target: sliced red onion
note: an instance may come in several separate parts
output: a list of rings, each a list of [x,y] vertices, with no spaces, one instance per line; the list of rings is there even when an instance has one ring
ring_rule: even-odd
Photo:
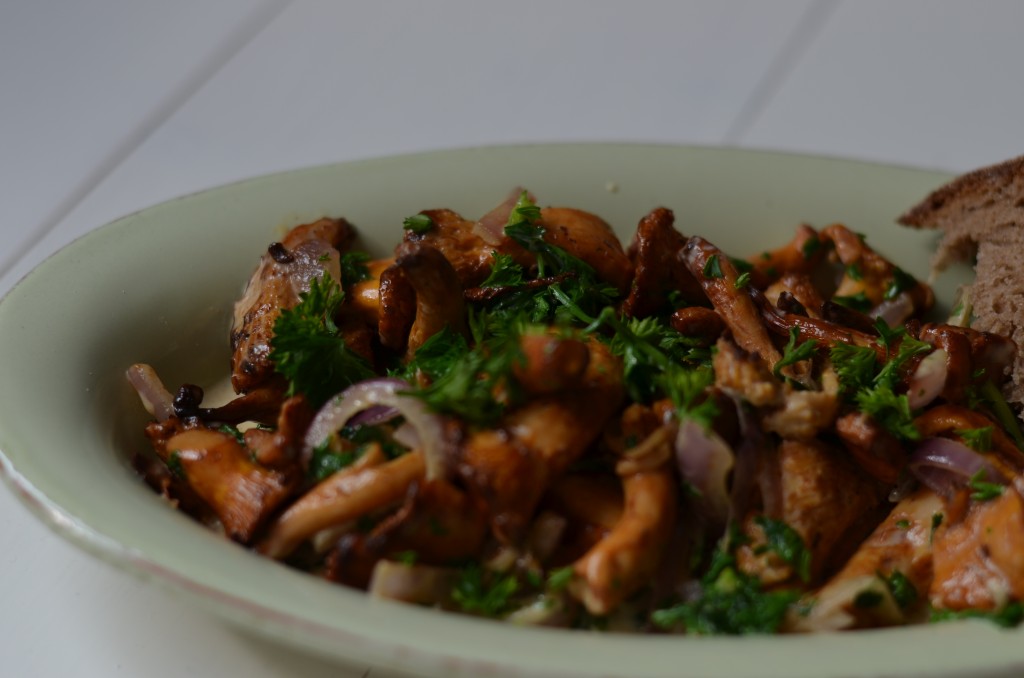
[[[541,563],[546,562],[559,546],[568,524],[568,520],[564,517],[550,511],[542,511],[534,521],[530,528],[526,542],[529,553]]]
[[[425,605],[444,605],[450,602],[450,597],[459,575],[458,570],[418,564],[409,565],[386,560],[379,560],[374,567],[368,589],[371,596]]]
[[[766,452],[766,437],[753,417],[739,400],[734,400],[738,417],[740,439],[735,448],[735,462],[732,475],[732,486],[730,492],[730,520],[741,521],[748,512],[751,496],[758,480],[758,471],[771,471],[761,462]],[[781,508],[781,494],[780,481],[774,484],[779,490],[778,508]],[[766,509],[770,502],[765,500]],[[777,517],[777,514],[768,514],[772,517]]]
[[[346,425],[351,427],[366,426],[376,426],[388,422],[400,415],[396,408],[382,405],[376,405],[368,408],[352,416]]]
[[[525,605],[508,614],[505,618],[506,622],[513,624],[527,626],[568,626],[570,619],[563,595],[553,594],[541,594]]]
[[[497,246],[503,242],[505,238],[504,230],[512,210],[524,190],[522,187],[516,187],[505,200],[482,217],[476,223],[473,228],[473,232],[489,245]],[[529,195],[532,201],[533,196]]]
[[[411,449],[417,448],[421,445],[419,435],[415,427],[406,422],[394,430],[392,436],[395,441],[404,446]]]
[[[907,395],[910,408],[916,410],[925,407],[940,395],[946,383],[948,374],[948,353],[942,349],[937,349],[922,359],[910,378]]]
[[[685,419],[680,422],[675,441],[675,451],[677,466],[683,479],[689,483],[700,493],[697,502],[703,512],[714,522],[721,524],[727,519],[730,505],[728,486],[728,476],[734,465],[734,458],[732,450],[717,434],[704,428],[701,424],[691,419]]]
[[[173,396],[166,388],[152,367],[147,364],[134,364],[127,369],[126,376],[129,382],[135,389],[145,409],[159,421],[164,421],[174,415]]]
[[[406,420],[417,432],[426,465],[426,480],[432,480],[444,476],[445,456],[442,419],[430,411],[422,401],[412,396],[400,394],[412,388],[406,381],[395,378],[376,378],[352,385],[330,400],[317,413],[305,435],[302,457],[304,463],[308,463],[314,449],[327,441],[333,433],[344,427],[356,414],[378,406],[392,408]]]
[[[993,483],[1006,484],[1006,478],[982,455],[959,442],[948,438],[935,437],[924,439],[912,453],[908,465],[908,470],[922,483],[937,493],[948,497],[958,489],[966,486],[969,480],[981,471],[981,480]]]
[[[910,318],[914,311],[914,305],[911,296],[906,292],[902,292],[891,299],[884,300],[869,312],[870,317],[875,318],[881,317],[890,327],[897,326],[901,326]]]

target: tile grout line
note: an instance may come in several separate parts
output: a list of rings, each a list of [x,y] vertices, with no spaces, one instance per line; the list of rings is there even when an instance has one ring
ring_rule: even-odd
[[[758,83],[723,136],[723,142],[730,145],[738,144],[742,137],[768,106],[773,98],[805,53],[809,45],[818,35],[838,6],[840,0],[816,0],[802,14],[791,36],[786,40],[776,56],[770,63],[763,77]]]
[[[278,0],[277,3],[256,12],[233,30],[211,56],[197,67],[194,73],[186,77],[184,82],[170,90],[154,111],[142,119],[78,184],[67,197],[57,203],[56,207],[32,229],[33,237],[15,251],[7,264],[0,267],[0,278],[7,274],[19,261],[51,232],[140,146],[179,110],[207,83],[247,45],[278,18],[294,0]]]

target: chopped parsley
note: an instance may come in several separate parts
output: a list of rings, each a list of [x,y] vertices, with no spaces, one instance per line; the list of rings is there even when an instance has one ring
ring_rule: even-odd
[[[573,567],[570,565],[555,570],[550,573],[547,580],[547,587],[553,591],[557,591],[565,589],[573,578],[574,574]]]
[[[664,629],[670,629],[682,625],[688,633],[703,635],[729,634],[733,635],[774,633],[779,629],[788,608],[799,598],[799,592],[792,590],[765,591],[757,577],[743,573],[738,568],[731,548],[728,544],[715,550],[708,570],[700,580],[700,592],[698,597],[671,607],[653,611],[651,618],[654,624]]]
[[[1003,494],[1005,487],[999,484],[982,480],[986,470],[982,468],[972,475],[968,481],[968,485],[972,492],[970,496],[973,500],[982,502],[991,500],[999,497]]]
[[[960,437],[968,447],[978,452],[989,452],[992,448],[992,438],[994,427],[992,426],[970,429],[958,429],[953,432]]]
[[[714,373],[710,368],[702,367],[690,369],[675,366],[667,370],[660,381],[664,390],[674,405],[677,419],[690,419],[702,425],[706,430],[710,429],[719,411],[714,399],[707,397],[707,388],[714,382]]]
[[[681,372],[710,365],[710,353],[708,349],[700,347],[696,341],[674,330],[663,320],[653,316],[641,319],[627,319],[618,316],[613,308],[607,307],[585,331],[592,332],[604,327],[613,331],[609,343],[611,352],[623,360],[623,380],[629,395],[636,402],[647,403],[674,387],[673,383]]]
[[[481,308],[494,318],[492,326],[501,325],[511,319],[522,322],[550,325],[590,324],[603,308],[615,303],[619,292],[599,279],[593,267],[559,247],[544,241],[545,229],[539,223],[540,211],[524,190],[512,211],[504,231],[508,237],[535,255],[537,279],[546,278],[550,284],[514,290],[493,299]],[[510,256],[494,252],[490,276],[483,282],[482,287],[516,287],[528,282],[527,271],[513,261]]]
[[[1008,404],[997,385],[990,379],[984,382],[980,390],[980,398],[987,406],[1006,432],[1010,434],[1018,448],[1024,449],[1024,438],[1016,416]]]
[[[511,329],[510,334],[479,343],[471,349],[465,344],[459,345],[455,342],[445,344],[442,337],[432,344],[429,340],[419,350],[428,349],[421,361],[420,351],[416,353],[413,363],[432,377],[433,381],[427,387],[411,390],[409,394],[422,399],[433,411],[455,415],[466,421],[483,425],[493,424],[500,418],[509,404],[516,404],[522,397],[513,373],[513,366],[525,360],[519,342],[519,333]]]
[[[907,395],[894,392],[901,379],[901,369],[913,357],[932,350],[930,345],[906,335],[905,330],[893,330],[880,321],[876,326],[880,333],[880,340],[886,349],[887,360],[880,365],[874,348],[838,343],[830,350],[831,360],[839,379],[841,392],[855,403],[857,407],[898,438],[913,441],[920,439],[920,435],[913,423],[913,416]],[[898,338],[899,342],[894,355],[892,349]]]
[[[341,277],[343,288],[346,289],[370,277],[368,268],[366,265],[370,258],[368,253],[361,251],[350,251],[341,255],[339,263],[340,263]]]
[[[891,282],[884,294],[884,300],[890,300],[894,299],[901,293],[913,289],[917,284],[917,280],[911,275],[896,266],[893,271],[893,277]]]
[[[522,285],[525,281],[525,272],[522,266],[516,264],[513,258],[509,255],[494,251],[492,255],[493,264],[489,276],[481,283],[481,287],[511,287]]]
[[[797,345],[800,330],[796,327],[791,327],[789,333],[789,340],[785,347],[783,356],[776,364],[773,369],[773,372],[776,377],[781,377],[781,369],[787,366],[813,358],[817,344],[817,340],[811,339]]]
[[[972,609],[958,610],[943,610],[933,609],[929,620],[934,623],[967,619],[980,619],[989,621],[1003,628],[1013,628],[1019,626],[1024,620],[1024,606],[1021,602],[1015,601],[1007,604],[998,610],[993,611]]]
[[[403,228],[417,234],[424,234],[433,228],[434,223],[430,216],[426,214],[418,214],[405,218],[403,222]]]
[[[876,422],[899,439],[914,441],[918,440],[922,437],[913,422],[913,415],[910,408],[908,397],[904,394],[896,395],[890,387],[884,385],[880,385],[875,387],[861,390],[856,394],[855,399],[858,408],[870,416]]]
[[[849,265],[845,268],[845,272],[848,277],[852,280],[857,281],[863,281],[863,274],[859,266],[855,263]]]
[[[366,361],[347,347],[333,319],[344,298],[339,285],[325,272],[321,278],[312,280],[309,291],[300,295],[300,302],[294,308],[282,310],[274,325],[274,335],[270,342],[271,348],[270,359],[278,372],[289,381],[288,396],[304,393],[311,404],[316,409],[342,389],[356,382],[373,377],[374,373]]]
[[[312,481],[317,483],[321,482],[338,471],[352,464],[358,456],[355,451],[338,452],[332,449],[327,442],[314,448],[310,460],[307,474]]]
[[[472,563],[462,568],[452,591],[452,598],[463,611],[490,617],[497,617],[510,611],[512,598],[519,588],[519,583],[514,575],[503,575],[484,570],[478,563]]]
[[[883,594],[878,591],[871,589],[866,589],[857,593],[852,601],[855,608],[860,609],[872,609],[879,606],[883,602],[884,598]]]
[[[743,259],[729,257],[729,260],[737,271],[742,274],[752,272],[754,268],[753,264]]]
[[[917,589],[905,574],[898,570],[894,570],[888,577],[878,574],[885,582],[895,602],[901,609],[905,609],[917,602],[919,595]]]
[[[453,370],[458,362],[464,358],[470,351],[468,343],[462,335],[447,326],[445,328],[431,336],[416,350],[413,359],[409,361],[401,371],[401,375],[410,382],[414,381],[418,372],[422,372],[428,379],[435,380]]]
[[[166,462],[166,466],[174,477],[182,480],[186,478],[186,473],[181,458],[180,450],[173,450],[169,455]]]
[[[872,308],[873,304],[863,291],[852,295],[841,295],[833,296],[832,301],[843,306],[862,313],[866,313]]]
[[[811,259],[820,248],[822,244],[818,237],[814,236],[807,239],[802,245],[801,250],[804,259],[807,260]]]
[[[418,552],[411,550],[407,550],[394,554],[394,560],[408,566],[414,565],[418,559]]]
[[[713,254],[707,260],[702,270],[704,277],[710,279],[723,278],[724,276],[719,259],[719,255]]]
[[[830,349],[830,357],[840,383],[840,390],[848,394],[854,394],[862,389],[869,388],[873,382],[877,367],[876,351],[870,347],[864,347],[843,343],[837,343]]]
[[[748,271],[744,272],[737,276],[734,286],[737,290],[743,289],[749,286],[751,281],[751,273]]]
[[[806,583],[810,581],[811,554],[799,533],[783,521],[770,518],[766,516],[759,516],[754,519],[755,523],[763,529],[766,543],[754,550],[757,555],[769,551],[773,552],[782,560],[792,566],[794,570],[802,581]]]
[[[226,424],[222,424],[215,429],[220,432],[231,436],[239,443],[244,443],[244,438],[242,432],[237,427]]]

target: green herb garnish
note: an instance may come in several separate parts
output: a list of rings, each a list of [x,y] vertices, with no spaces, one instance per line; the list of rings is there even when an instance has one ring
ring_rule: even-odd
[[[347,347],[333,319],[344,298],[339,285],[325,272],[321,278],[312,280],[309,291],[300,295],[300,303],[293,308],[283,310],[275,322],[270,357],[277,371],[289,381],[288,396],[304,393],[314,408],[318,407],[344,388],[356,382],[373,377],[374,373],[366,361]]]
[[[783,357],[774,365],[773,372],[776,377],[781,377],[781,371],[784,367],[813,358],[817,345],[817,340],[811,339],[797,345],[799,337],[799,329],[796,327],[791,327],[789,331],[789,340],[784,350]]]
[[[708,259],[703,267],[702,272],[705,278],[713,279],[718,278],[723,278],[724,276],[719,259],[718,254],[713,254]]]
[[[403,228],[417,234],[424,234],[433,228],[434,223],[430,216],[425,214],[418,214],[405,218],[403,222]]]
[[[811,553],[807,548],[802,537],[793,528],[783,521],[769,518],[765,516],[758,516],[754,520],[763,530],[767,542],[754,551],[758,554],[769,551],[773,552],[782,560],[791,566],[803,582],[807,583],[810,579]]]
[[[452,592],[452,598],[463,611],[490,617],[497,617],[509,611],[511,607],[511,599],[518,589],[518,581],[514,575],[503,575],[483,570],[479,564],[472,563],[461,570]]]

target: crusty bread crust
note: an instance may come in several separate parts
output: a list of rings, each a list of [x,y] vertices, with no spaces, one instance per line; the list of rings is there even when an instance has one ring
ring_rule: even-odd
[[[898,219],[900,224],[920,228],[935,228],[943,231],[943,236],[933,261],[933,269],[941,270],[954,260],[966,261],[976,255],[975,280],[968,291],[974,314],[973,328],[1009,336],[1020,347],[1024,346],[1024,155],[1002,163],[970,172],[937,189]],[[1006,395],[1011,402],[1024,406],[1024,355],[1018,349]]]

